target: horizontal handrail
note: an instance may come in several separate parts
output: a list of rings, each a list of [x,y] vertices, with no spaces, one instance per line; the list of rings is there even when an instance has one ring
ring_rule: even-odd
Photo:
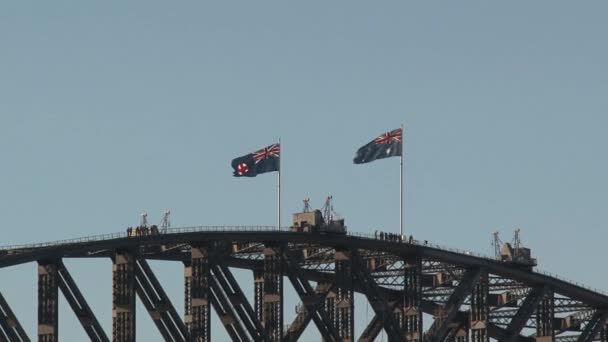
[[[175,234],[205,232],[257,232],[290,233],[289,227],[283,227],[277,230],[277,226],[267,225],[202,225],[200,226],[191,226],[174,228],[170,228],[164,231],[160,230],[158,235],[167,234]],[[25,250],[83,243],[103,241],[125,238],[130,236],[125,232],[117,232],[76,238],[29,244],[0,246],[0,252],[5,251]],[[485,255],[475,252],[431,243],[426,240],[423,242],[416,240],[399,239],[397,234],[390,236],[394,239],[381,239],[379,234],[374,234],[358,232],[349,232],[348,236],[372,240],[379,240],[391,243],[399,244],[403,243],[417,245],[432,248],[442,251],[446,251],[493,261],[497,261],[496,258]],[[556,279],[608,296],[606,291],[584,285],[578,282],[535,267],[534,272]],[[145,236],[153,236],[151,235],[142,235]]]

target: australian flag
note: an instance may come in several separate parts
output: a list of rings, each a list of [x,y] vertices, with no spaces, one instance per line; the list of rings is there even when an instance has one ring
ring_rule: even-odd
[[[383,134],[357,150],[355,158],[353,160],[355,164],[361,164],[371,162],[375,160],[395,156],[402,156],[402,129],[400,128]]]
[[[273,144],[255,152],[233,159],[231,164],[233,169],[233,175],[236,177],[254,177],[262,173],[278,171],[280,167],[280,144]]]

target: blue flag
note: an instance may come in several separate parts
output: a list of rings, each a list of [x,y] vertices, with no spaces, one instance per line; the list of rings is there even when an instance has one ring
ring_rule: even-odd
[[[357,150],[356,155],[353,161],[357,164],[369,163],[375,160],[395,156],[402,156],[402,129],[400,128],[383,134]]]
[[[238,177],[254,177],[262,173],[278,171],[280,167],[280,144],[273,144],[255,152],[233,159],[231,164],[233,169],[233,176]]]

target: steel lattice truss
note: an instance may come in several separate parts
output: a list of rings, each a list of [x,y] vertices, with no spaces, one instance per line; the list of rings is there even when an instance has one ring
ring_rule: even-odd
[[[168,341],[210,341],[210,312],[215,310],[228,334],[234,341],[297,341],[308,324],[314,324],[326,341],[374,341],[383,329],[392,341],[521,341],[606,341],[606,322],[608,315],[608,296],[535,272],[531,268],[414,243],[399,242],[344,235],[325,235],[274,231],[216,230],[189,232],[176,231],[153,236],[117,237],[0,250],[0,267],[32,262],[38,262],[38,341],[56,341],[58,326],[58,294],[63,293],[91,341],[135,341],[135,301],[141,300],[163,337]],[[71,257],[107,258],[113,261],[113,328],[111,334],[104,332],[62,260]],[[180,317],[146,260],[171,260],[184,266],[185,317]],[[30,341],[5,299],[0,293],[0,341]],[[375,313],[360,336],[354,336],[354,314],[355,306],[354,293],[362,293]],[[283,322],[283,286],[293,286],[301,301],[294,322]],[[232,268],[251,270],[254,284],[254,296],[245,295],[232,274]]]

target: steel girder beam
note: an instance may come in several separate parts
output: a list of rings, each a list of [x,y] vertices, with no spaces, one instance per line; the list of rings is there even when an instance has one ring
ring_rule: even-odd
[[[255,305],[256,313],[260,318],[261,310],[261,302],[263,287],[263,260],[249,260],[226,256],[221,259],[227,266],[247,270],[253,271],[255,284],[254,291],[254,295],[256,299]],[[309,281],[330,283],[335,281],[335,274],[314,270],[302,269],[303,275]],[[508,334],[505,329],[491,322],[488,324],[488,332],[491,338],[500,339]],[[426,300],[421,300],[420,308],[425,313],[433,314],[439,307],[436,303]],[[397,300],[400,292],[382,287],[380,289],[385,297]],[[354,282],[354,291],[364,294],[364,289],[359,282]],[[463,321],[468,319],[467,312],[462,311],[458,313],[458,319]],[[524,336],[520,336],[519,341],[532,341],[533,339]],[[175,260],[184,260],[183,254]],[[330,311],[326,309],[329,316]],[[161,258],[160,260],[166,260]]]
[[[598,310],[592,317],[586,325],[582,332],[578,337],[577,342],[590,342],[594,340],[600,332],[604,329],[608,315],[608,311]],[[606,340],[603,337],[602,340]]]
[[[297,314],[293,321],[289,326],[287,330],[284,334],[284,341],[296,341],[301,335],[312,319],[315,312],[307,308],[306,304],[303,302],[296,308]],[[315,304],[320,306],[319,310],[323,310],[326,317],[322,323],[322,324],[330,326],[334,329],[326,309],[325,308],[325,303],[328,295],[334,288],[335,284],[331,283],[318,283],[314,290],[314,295],[316,295],[319,302]],[[313,298],[308,295],[304,298]],[[321,336],[325,336],[322,332]],[[331,339],[327,338],[325,339],[329,340]],[[337,332],[335,334],[337,337]]]
[[[251,337],[255,341],[268,341],[268,337],[264,333],[263,328],[255,313],[231,272],[228,267],[214,263],[211,269],[213,276],[227,295],[227,297],[233,309],[236,313]]]
[[[357,341],[362,342],[373,342],[382,330],[383,326],[382,316],[376,314],[369,323]],[[394,301],[392,309],[396,309],[398,305],[398,301]],[[411,341],[408,338],[407,341]]]
[[[264,249],[263,274],[263,291],[261,300],[262,304],[261,321],[264,328],[264,332],[270,339],[270,341],[281,341],[283,334],[283,266],[281,246],[267,245]]]
[[[366,264],[364,263],[357,249],[351,249],[352,270],[353,276],[356,277],[363,289],[363,291],[376,315],[380,316],[383,326],[389,337],[390,341],[404,339],[398,325],[393,316],[393,312],[394,302],[392,305],[388,302],[371,276]]]
[[[362,334],[358,341],[363,342],[374,341],[382,329],[383,324],[380,316],[375,315]],[[505,335],[505,330],[491,323],[486,319],[485,323],[488,336],[500,339]],[[462,324],[462,326],[466,326],[469,319],[469,314],[465,312],[458,312],[453,322]],[[454,330],[452,334],[452,338],[461,338],[462,332]],[[521,336],[519,341],[532,341],[532,339]],[[422,326],[420,326],[420,338],[422,338]],[[423,311],[421,307],[419,311]],[[408,341],[413,340],[408,338]],[[487,309],[486,311],[485,310],[487,316]]]
[[[513,342],[518,340],[521,331],[536,308],[550,290],[546,285],[545,287],[532,288],[517,311],[517,313],[511,320],[506,329],[507,330],[507,334],[503,341],[508,342]]]
[[[297,341],[310,321],[313,320],[325,342],[326,341],[341,341],[341,338],[335,328],[325,310],[323,305],[326,297],[333,286],[329,284],[319,284],[316,292],[311,286],[309,282],[303,277],[301,269],[297,261],[285,251],[282,255],[286,268],[286,273],[302,302],[302,308],[299,312],[293,323],[285,334],[283,340],[286,341]]]
[[[536,314],[536,341],[553,341],[555,336],[554,323],[554,293],[550,290],[541,300],[537,307]]]
[[[184,298],[185,304],[185,314],[184,320],[192,341],[199,342],[210,342],[210,334],[210,277],[208,249],[203,246],[191,246],[190,259],[185,264],[184,272],[185,288],[185,294]]]
[[[459,283],[449,298],[445,307],[438,312],[432,325],[427,334],[425,339],[430,342],[441,342],[446,336],[451,326],[455,317],[457,316],[460,307],[471,292],[479,280],[482,273],[480,269],[471,269],[466,271]]]
[[[374,316],[365,329],[362,333],[357,342],[373,342],[380,333],[382,329],[383,325],[382,321],[380,316],[374,314]]]
[[[489,316],[489,305],[488,301],[489,289],[488,274],[483,270],[480,278],[476,285],[473,286],[471,297],[471,306],[470,325],[472,342],[489,342],[489,337],[487,329]]]
[[[39,342],[54,342],[58,340],[58,280],[57,263],[54,261],[38,261],[38,338]]]
[[[136,334],[136,310],[135,305],[136,301],[135,294],[135,258],[131,253],[127,252],[117,251],[113,258],[113,342],[135,342]]]
[[[166,341],[185,342],[189,340],[189,336],[187,329],[161,285],[147,262],[143,258],[135,261],[135,272],[136,292],[142,302],[146,308],[162,336]]]
[[[30,340],[5,299],[0,292],[0,340],[5,340],[11,342],[30,342]]]
[[[58,281],[59,287],[63,294],[91,341],[96,342],[110,342],[107,336],[82,294],[71,275],[61,260],[57,262]]]

